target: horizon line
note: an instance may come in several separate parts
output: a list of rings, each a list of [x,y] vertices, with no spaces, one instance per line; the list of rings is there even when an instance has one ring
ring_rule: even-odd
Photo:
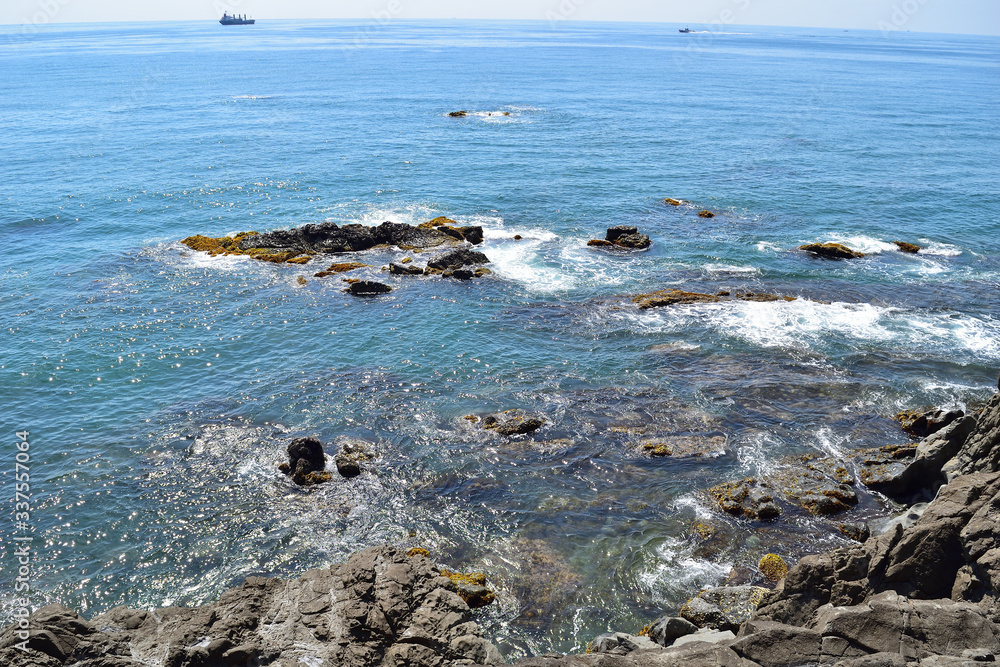
[[[364,17],[286,17],[262,19],[269,22],[288,21],[339,21],[395,23],[435,21],[440,22],[517,23],[550,24],[572,23],[583,24],[628,24],[673,26],[678,25],[701,26],[708,32],[721,32],[728,29],[745,27],[754,28],[773,28],[851,32],[878,32],[884,34],[909,34],[945,35],[979,37],[1000,37],[1000,33],[961,32],[957,33],[921,31],[898,28],[894,29],[864,28],[760,24],[728,24],[721,26],[717,23],[670,21],[611,19],[598,20],[588,19],[562,18],[555,20],[540,18],[517,18],[417,17],[382,19],[374,16]],[[7,23],[0,23],[0,28],[23,28],[31,25],[37,31],[49,26],[150,24],[167,23],[217,23],[219,19],[151,19],[136,21],[120,21],[90,20]],[[248,18],[260,19],[245,13]]]

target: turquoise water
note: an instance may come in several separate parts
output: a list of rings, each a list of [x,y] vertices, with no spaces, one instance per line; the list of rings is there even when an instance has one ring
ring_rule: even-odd
[[[830,521],[798,516],[768,527],[721,517],[703,492],[713,484],[769,470],[783,457],[882,445],[902,438],[889,416],[905,407],[976,404],[994,392],[1000,357],[1000,138],[1000,39],[983,37],[753,28],[681,36],[669,25],[282,21],[239,29],[204,23],[50,26],[35,32],[0,28],[0,208],[1,387],[6,431],[31,430],[33,604],[60,601],[93,613],[118,605],[198,604],[252,574],[291,576],[386,540],[427,548],[449,567],[485,571],[500,600],[478,617],[508,655],[577,648],[609,626],[631,631],[773,550],[789,559],[844,543]],[[474,282],[389,278],[377,270],[401,253],[371,250],[359,275],[389,281],[398,289],[384,298],[357,301],[337,278],[312,279],[315,269],[203,256],[178,243],[187,235],[287,228],[315,221],[418,223],[440,215],[483,227],[495,277]],[[378,455],[365,475],[308,490],[295,489],[276,469],[289,438],[305,435],[368,440]],[[625,296],[669,287],[698,291],[755,290],[800,297],[794,302],[717,304],[639,312]],[[478,430],[461,417],[515,406],[544,414],[549,423],[532,437],[509,442]],[[651,434],[724,439],[726,454],[713,459],[651,460],[640,447]],[[634,224],[654,239],[650,251],[626,255],[593,251],[584,245],[613,224]],[[813,241],[841,241],[869,256],[841,263],[810,259],[793,248]],[[883,499],[865,493],[847,520],[873,519],[893,510]],[[718,549],[699,548],[690,527],[698,519],[723,527]],[[1,612],[13,609],[13,558],[4,551]],[[13,500],[0,523],[5,545],[15,532]],[[1,485],[12,498],[14,450],[10,446]],[[898,252],[896,239],[925,246],[918,256]],[[667,207],[664,196],[691,202]]]

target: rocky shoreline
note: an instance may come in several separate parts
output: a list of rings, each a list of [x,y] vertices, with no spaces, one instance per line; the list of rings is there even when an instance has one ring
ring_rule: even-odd
[[[912,460],[891,473],[907,481],[907,493],[934,493],[933,501],[913,507],[903,518],[863,543],[802,559],[769,590],[755,586],[730,586],[703,591],[674,614],[655,619],[641,634],[609,633],[595,638],[586,654],[533,656],[513,663],[522,667],[718,665],[737,667],[815,665],[846,667],[969,666],[994,661],[1000,652],[1000,609],[995,588],[1000,575],[1000,396],[998,392],[977,415],[957,419],[916,446]],[[503,658],[474,621],[469,588],[481,588],[482,577],[442,571],[425,550],[382,546],[358,552],[345,563],[311,571],[292,581],[249,576],[243,585],[225,592],[217,602],[200,607],[145,610],[115,608],[88,621],[62,605],[49,605],[34,612],[21,627],[14,625],[0,633],[0,664],[16,667],[184,667],[281,665],[409,665],[434,667],[501,664]]]

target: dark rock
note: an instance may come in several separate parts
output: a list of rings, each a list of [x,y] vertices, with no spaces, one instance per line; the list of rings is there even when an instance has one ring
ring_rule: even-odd
[[[351,283],[348,288],[349,293],[356,296],[372,296],[389,293],[393,289],[388,285],[374,281],[361,280],[356,282]]]
[[[355,477],[361,474],[361,470],[360,463],[354,459],[344,455],[338,454],[334,459],[338,472],[342,477],[349,478]]]
[[[703,211],[699,211],[697,215],[702,218],[710,219],[715,217],[714,213],[708,210],[701,210]]]
[[[654,621],[651,625],[649,633],[650,639],[662,646],[666,647],[671,645],[674,641],[680,637],[694,633],[699,627],[682,617],[666,616],[662,616]]]
[[[742,627],[738,638],[730,647],[744,659],[753,661],[762,667],[797,667],[801,665],[819,664],[822,651],[822,634],[817,631],[774,622],[750,620]]]
[[[358,667],[407,664],[416,667],[455,667],[472,664],[500,664],[503,658],[471,619],[469,607],[454,591],[453,584],[436,570],[429,558],[409,558],[402,550],[387,546],[360,551],[343,564],[308,572],[295,581],[249,577],[242,586],[224,592],[217,602],[194,608],[167,608],[153,611],[139,628],[125,628],[123,621],[143,612],[118,607],[88,623],[63,607],[51,606],[36,611],[30,618],[31,634],[28,652],[14,647],[18,639],[12,626],[0,633],[0,663],[6,667],[137,667],[156,665],[183,667],[319,664]]]
[[[448,116],[453,117],[466,117],[468,114],[468,112],[464,110],[459,110],[461,111],[453,111],[448,113]]]
[[[593,247],[616,247],[632,249],[646,249],[651,245],[651,241],[649,237],[643,234],[638,233],[637,227],[628,225],[620,225],[611,227],[606,230],[606,238],[603,240],[596,239],[589,241],[587,245]]]
[[[679,616],[702,628],[708,627],[720,630],[738,631],[741,624],[751,616],[768,592],[766,589],[754,586],[728,586],[707,589],[688,601],[681,608]]]
[[[426,229],[401,223],[385,222],[376,227],[354,224],[339,226],[331,222],[317,223],[287,230],[277,230],[245,237],[240,240],[238,246],[244,252],[252,249],[267,250],[271,252],[331,253],[357,252],[369,249],[377,245],[393,245],[403,248],[426,248],[458,243],[456,239],[439,229]]]
[[[427,263],[428,268],[442,270],[454,270],[470,265],[479,265],[491,262],[484,253],[466,248],[459,248],[454,250],[447,252],[432,259]]]
[[[463,226],[454,228],[459,231],[464,239],[474,245],[483,244],[484,238],[483,228],[480,226]]]
[[[974,417],[963,417],[928,436],[914,448],[912,459],[905,457],[887,465],[879,463],[870,464],[871,459],[865,458],[864,463],[867,467],[862,479],[866,485],[897,500],[904,501],[933,494],[946,480],[941,468],[958,453],[978,423]],[[895,452],[909,452],[898,448]]]
[[[976,472],[1000,472],[1000,393],[996,393],[976,416],[977,424],[955,457],[943,466],[943,472],[949,480],[958,475],[965,475]]]
[[[461,280],[469,280],[475,277],[476,275],[472,270],[466,269],[456,269],[451,272],[451,277]]]
[[[666,204],[674,206],[680,206],[685,203],[683,200],[672,198],[667,198],[663,200]]]
[[[422,275],[424,272],[421,267],[409,264],[405,264],[389,263],[389,273],[395,275]]]
[[[919,253],[921,247],[917,245],[911,243],[900,241],[894,241],[895,245],[897,246],[899,250],[905,253],[914,254]]]
[[[833,259],[841,259],[860,258],[865,256],[864,253],[858,252],[838,243],[813,243],[800,246],[799,249],[824,258]]]
[[[521,435],[531,433],[545,424],[544,417],[530,415],[522,410],[514,409],[488,415],[482,419],[481,424],[484,429],[491,430],[503,436]]]
[[[900,423],[903,430],[907,433],[916,437],[924,438],[938,431],[964,416],[964,410],[950,410],[936,409],[928,411],[911,410],[898,413],[894,419]]]
[[[870,529],[866,525],[860,524],[843,523],[838,525],[838,531],[847,538],[862,543],[864,543],[871,535]]]
[[[286,474],[291,476],[295,483],[301,485],[308,485],[328,481],[321,473],[325,467],[326,457],[323,451],[322,443],[315,437],[305,437],[292,440],[287,449],[289,460],[287,464],[280,464],[279,469]]]
[[[642,234],[626,234],[618,237],[614,243],[616,246],[633,249],[645,249],[650,247],[651,241],[649,236]]]
[[[633,235],[637,234],[638,230],[637,226],[621,225],[611,227],[606,230],[606,240],[613,243],[622,236]]]

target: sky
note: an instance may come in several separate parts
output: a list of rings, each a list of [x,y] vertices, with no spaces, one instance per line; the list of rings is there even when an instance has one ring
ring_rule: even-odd
[[[494,19],[622,21],[678,23],[698,27],[733,25],[790,26],[1000,35],[1000,0],[492,0],[484,3],[465,0],[243,0],[149,0],[0,0],[0,23],[13,25],[79,22],[217,20],[224,11],[246,14],[260,20],[294,18],[356,18],[374,20],[407,19]]]

